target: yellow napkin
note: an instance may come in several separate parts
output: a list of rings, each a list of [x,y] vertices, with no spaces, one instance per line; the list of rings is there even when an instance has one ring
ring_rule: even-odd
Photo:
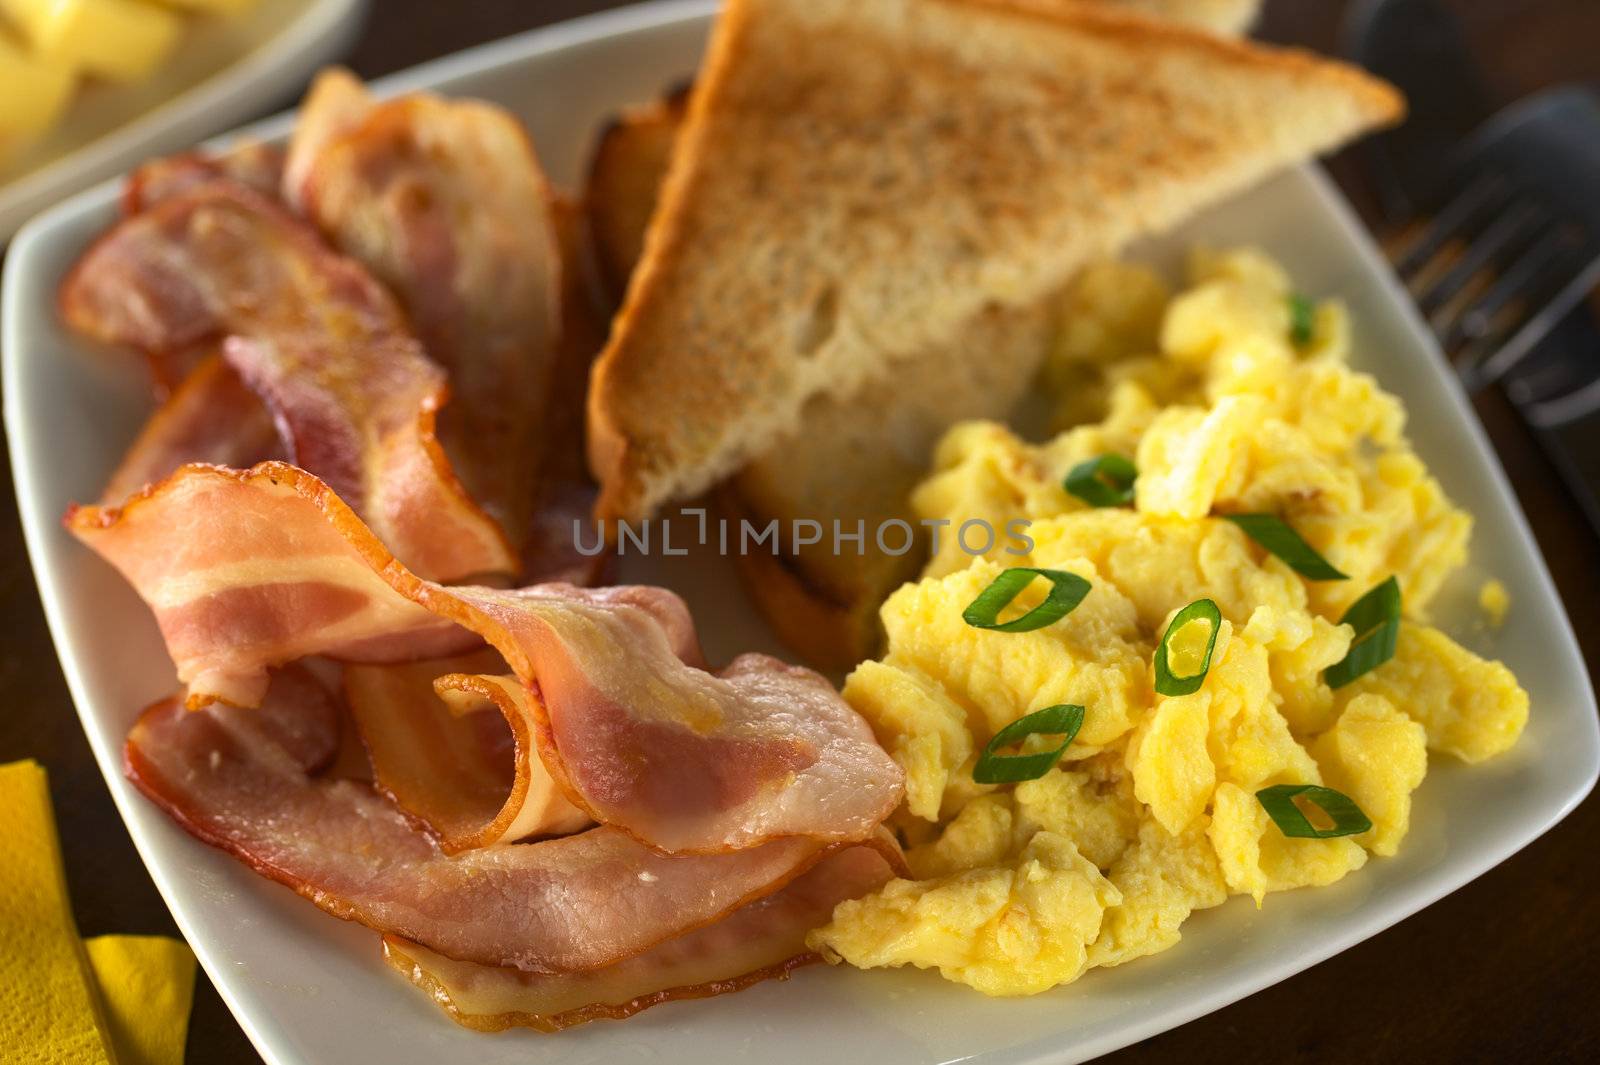
[[[104,935],[84,941],[105,1010],[107,1025],[119,1065],[182,1065],[197,965],[191,949],[181,940],[161,936]]]
[[[9,848],[0,868],[0,1043],[7,1059],[49,1065],[181,1065],[195,974],[195,959],[185,944],[164,937],[106,936],[84,942],[79,939],[71,911],[45,772],[37,763],[27,761],[0,766],[0,810],[8,811]]]

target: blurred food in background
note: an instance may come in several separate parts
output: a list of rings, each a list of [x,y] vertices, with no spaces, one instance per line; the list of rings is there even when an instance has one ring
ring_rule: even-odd
[[[254,6],[258,0],[164,0],[160,3],[143,0],[0,0],[0,171],[65,116],[80,86],[92,80],[127,83],[149,78],[182,45],[190,22],[196,19],[234,17]]]

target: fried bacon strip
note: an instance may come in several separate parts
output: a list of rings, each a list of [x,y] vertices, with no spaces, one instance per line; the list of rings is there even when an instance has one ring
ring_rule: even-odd
[[[442,372],[422,351],[393,300],[360,265],[327,249],[313,231],[273,202],[232,181],[216,181],[176,195],[113,228],[86,253],[63,284],[60,304],[69,323],[90,336],[155,352],[175,351],[221,337],[223,355],[272,412],[295,463],[312,471],[355,507],[410,568],[445,581],[480,574],[516,572],[520,564],[500,528],[462,490],[434,436],[434,419],[448,393]]]
[[[462,962],[394,936],[384,936],[384,959],[430,996],[460,1025],[489,1032],[517,1026],[551,1032],[597,1019],[622,1019],[662,1002],[707,997],[737,991],[767,978],[786,979],[794,969],[822,960],[804,946],[806,932],[827,922],[838,902],[861,896],[879,887],[894,874],[889,860],[873,847],[853,847],[834,852],[778,892],[743,907],[717,923],[666,941],[639,955],[597,971],[571,974],[539,974]]]
[[[439,417],[439,437],[470,493],[499,521],[516,544],[526,540],[543,447],[560,444],[543,433],[558,350],[563,271],[551,193],[522,125],[503,109],[477,101],[449,101],[421,92],[377,103],[347,71],[335,70],[320,75],[304,105],[291,146],[284,198],[322,230],[334,245],[361,262],[400,297],[425,348],[447,373],[455,400]]]
[[[321,653],[348,661],[406,661],[461,652],[479,642],[477,637],[414,602],[395,595],[377,572],[393,558],[329,489],[299,469],[282,463],[265,463],[246,473],[190,465],[117,507],[74,507],[65,520],[70,531],[111,560],[150,604],[193,708],[215,700],[239,706],[256,706],[266,692],[267,668]],[[348,540],[330,531],[313,506],[313,521],[284,504],[302,485],[324,498],[334,514],[362,536]]]
[[[862,840],[891,812],[900,795],[901,773],[876,744],[870,729],[821,675],[762,655],[741,655],[716,674],[678,661],[653,613],[620,601],[606,589],[581,595],[571,587],[543,585],[516,594],[481,588],[449,589],[452,615],[500,650],[518,678],[542,697],[520,701],[547,769],[577,807],[667,853],[710,852],[756,846],[765,840],[799,834],[835,841]],[[677,598],[662,589],[635,589],[659,597]]]
[[[197,151],[151,159],[131,172],[125,184],[121,205],[124,217],[136,215],[157,203],[219,179],[230,179],[268,197],[275,197],[282,178],[285,151],[279,146],[248,142],[220,155]],[[166,400],[216,351],[217,343],[187,339],[175,348],[142,350],[157,400]],[[210,448],[244,450],[264,412],[251,411],[249,423],[241,427],[241,441],[234,445],[214,435],[208,437]],[[191,404],[183,412],[210,427],[217,423]],[[168,433],[193,431],[176,429],[177,418],[169,414],[164,417]],[[239,408],[239,398],[230,394],[225,400],[231,410]],[[161,470],[153,480],[170,473],[180,462]],[[207,461],[203,454],[195,454],[185,461]],[[251,461],[271,456],[263,453]]]
[[[427,824],[448,854],[538,836],[567,834],[588,827],[593,821],[569,802],[540,762],[529,728],[533,716],[520,708],[521,701],[532,697],[515,678],[484,675],[504,667],[498,653],[486,649],[470,656],[391,666],[348,666],[344,671],[344,694],[370,758],[377,787],[406,811]]]
[[[120,206],[124,217],[137,215],[153,205],[217,180],[228,179],[268,197],[275,197],[282,180],[285,150],[275,145],[248,142],[222,154],[195,151],[150,159],[130,173],[125,183]],[[217,343],[186,334],[168,348],[141,348],[157,400],[165,400],[206,359],[217,351]],[[90,330],[89,336],[105,339],[98,331]],[[68,311],[63,295],[63,310]]]
[[[240,145],[224,153],[189,152],[153,159],[141,165],[130,174],[124,189],[122,207],[124,215],[136,215],[157,203],[219,179],[231,179],[265,196],[275,196],[282,184],[286,150],[278,146],[257,142]]]
[[[152,415],[110,478],[100,498],[107,504],[119,503],[141,489],[170,475],[181,466],[193,462],[244,468],[265,460],[281,458],[283,450],[270,414],[221,356],[214,354],[203,359]]]
[[[576,807],[663,852],[706,853],[747,848],[788,835],[845,843],[867,838],[899,801],[904,777],[861,720],[823,677],[764,656],[742,655],[718,674],[701,668],[685,605],[671,592],[650,588],[583,589],[550,584],[517,591],[436,585],[408,573],[329,488],[297,468],[269,462],[246,472],[190,465],[121,509],[79,508],[66,518],[70,530],[119,569],[153,607],[194,706],[221,695],[237,702],[261,696],[266,669],[315,653],[348,653],[350,642],[416,630],[422,615],[450,621],[482,637],[500,653],[531,696],[501,709],[522,720],[547,771]]]
[[[331,67],[319,73],[301,104],[292,134],[282,177],[281,193],[286,201],[298,208],[302,201],[302,193],[317,158],[327,145],[357,127],[370,111],[374,100],[359,79],[345,68]]]
[[[395,807],[358,782],[314,779],[307,774],[333,755],[339,735],[334,703],[306,674],[280,672],[261,707],[248,713],[220,706],[188,712],[177,699],[158,703],[140,716],[125,745],[126,773],[141,791],[195,836],[234,855],[261,874],[289,886],[330,914],[421,943],[456,959],[546,973],[586,972],[638,955],[662,941],[707,925],[778,889],[830,852],[828,845],[797,837],[734,853],[702,856],[662,856],[614,829],[604,827],[542,843],[491,848],[448,857]]]

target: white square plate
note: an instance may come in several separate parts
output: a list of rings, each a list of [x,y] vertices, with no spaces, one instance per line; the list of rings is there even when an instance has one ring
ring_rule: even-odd
[[[335,920],[186,835],[127,785],[119,769],[122,739],[136,709],[171,689],[174,677],[149,614],[113,571],[64,534],[58,520],[70,501],[92,499],[147,411],[142,382],[64,334],[53,313],[55,285],[75,256],[113,218],[114,187],[93,189],[30,224],[13,245],[5,276],[3,335],[5,414],[22,520],[48,619],[85,728],[135,842],[205,968],[261,1052],[273,1065],[372,1061],[392,1065],[653,1061],[726,1065],[758,1055],[769,1065],[849,1060],[891,1065],[970,1059],[992,1065],[1083,1060],[1187,1021],[1291,975],[1384,929],[1479,875],[1543,833],[1589,792],[1600,766],[1600,732],[1587,673],[1551,581],[1489,444],[1406,299],[1357,221],[1318,171],[1284,174],[1140,253],[1166,259],[1191,242],[1260,244],[1284,261],[1304,290],[1343,296],[1353,312],[1360,361],[1406,401],[1418,449],[1456,500],[1477,515],[1473,564],[1438,610],[1471,646],[1508,661],[1532,694],[1532,714],[1524,740],[1508,756],[1471,770],[1439,757],[1418,795],[1411,833],[1399,857],[1376,861],[1331,888],[1274,895],[1259,914],[1242,898],[1194,917],[1174,950],[1027,1000],[990,1000],[924,972],[863,972],[815,967],[733,997],[661,1006],[623,1024],[596,1023],[554,1037],[522,1032],[487,1037],[458,1028],[381,962],[374,933]],[[638,6],[528,34],[427,65],[379,84],[385,93],[423,87],[498,100],[524,117],[555,179],[575,184],[595,126],[621,104],[646,99],[696,66],[711,6],[698,1]],[[764,640],[719,560],[655,560],[626,576],[670,584],[688,595],[714,657]],[[1475,626],[1472,593],[1489,572],[1503,579],[1514,599],[1510,620],[1496,633]],[[254,132],[277,136],[288,126],[282,118]]]
[[[96,81],[81,88],[60,124],[23,154],[0,165],[0,246],[28,218],[59,199],[124,171],[152,155],[185,149],[199,140],[282,103],[320,65],[339,53],[354,35],[367,0],[266,0],[237,18],[190,17],[174,54],[146,79],[128,85]]]

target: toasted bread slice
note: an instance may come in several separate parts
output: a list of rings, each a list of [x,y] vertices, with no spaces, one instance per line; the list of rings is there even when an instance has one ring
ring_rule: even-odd
[[[774,519],[787,531],[798,521],[815,520],[830,532],[825,542],[774,555],[757,551],[737,556],[752,597],[784,642],[821,668],[844,670],[871,654],[880,638],[876,609],[889,592],[919,571],[926,558],[927,537],[907,505],[911,490],[925,474],[932,445],[949,425],[966,418],[1004,418],[1018,404],[1046,354],[1055,327],[1050,306],[1019,309],[991,307],[920,365],[926,370],[911,381],[880,379],[848,398],[815,397],[803,413],[799,438],[779,445],[721,485],[715,499],[725,518],[764,528]],[[675,136],[686,111],[689,86],[683,86],[648,104],[629,108],[603,129],[592,158],[585,195],[595,252],[609,290],[619,299],[638,257]],[[831,533],[835,519],[844,531],[865,530],[865,540],[834,552]],[[907,523],[909,534],[888,527],[882,548],[875,533],[896,518]]]
[[[783,641],[818,667],[843,671],[871,654],[880,639],[876,610],[888,593],[918,572],[926,559],[927,536],[907,506],[911,490],[925,474],[932,446],[947,427],[964,418],[1005,418],[1019,402],[1046,354],[1055,328],[1049,304],[1021,309],[991,307],[924,361],[915,380],[878,379],[850,397],[817,396],[806,406],[798,438],[782,443],[719,486],[715,499],[725,518],[763,528],[776,519],[787,534],[797,521],[816,521],[829,532],[825,542],[774,554],[757,551],[737,556],[751,596]],[[687,100],[686,87],[647,105],[630,108],[605,128],[597,143],[585,192],[596,256],[613,292],[620,298],[637,257]],[[864,528],[865,540],[832,550],[832,524],[836,519],[845,533]],[[909,539],[885,524],[897,519],[908,523]],[[879,528],[886,528],[884,547],[876,541]]]
[[[754,552],[737,556],[751,595],[780,638],[818,667],[843,671],[874,653],[881,638],[876,609],[894,588],[917,575],[926,559],[930,531],[920,525],[908,502],[912,490],[926,474],[934,444],[950,425],[969,418],[1006,419],[1024,400],[1055,335],[1054,300],[1024,308],[988,307],[947,342],[943,350],[919,361],[915,381],[899,377],[876,378],[851,397],[815,396],[804,408],[800,433],[741,470],[721,486],[716,496],[728,518],[748,520],[760,528],[775,518],[783,529],[784,551],[776,555]],[[821,542],[794,550],[788,532],[802,520],[816,521],[823,531]]]
[[[608,293],[619,301],[643,247],[644,237],[672,151],[687,110],[690,86],[683,84],[652,103],[627,109],[601,131],[591,162],[584,194],[598,267]]]
[[[624,110],[602,128],[593,153],[584,193],[599,267],[608,292],[619,302],[643,247],[644,237],[678,132],[686,115],[692,82],[675,86],[656,100]],[[1099,0],[1104,3],[1226,34],[1238,34],[1254,22],[1261,0]],[[1059,0],[1031,0],[1046,11]]]
[[[589,396],[589,456],[601,486],[600,517],[640,519],[669,499],[697,494],[799,431],[804,407],[814,395],[849,396],[872,378],[917,372],[917,357],[938,350],[986,305],[1028,306],[1063,284],[1077,267],[1143,233],[1161,229],[1272,171],[1401,115],[1399,94],[1356,70],[1297,52],[1260,48],[1096,5],[1008,0],[731,0],[720,19],[636,277],[595,371]]]

